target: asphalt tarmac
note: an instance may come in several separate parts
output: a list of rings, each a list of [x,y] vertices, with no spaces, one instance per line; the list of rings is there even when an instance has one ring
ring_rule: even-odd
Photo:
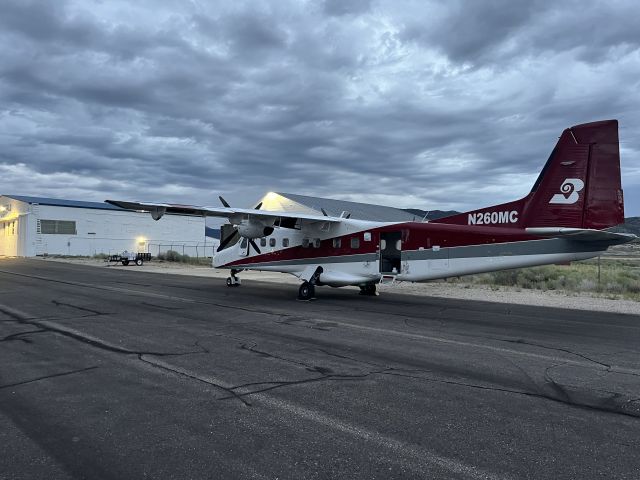
[[[240,288],[227,288],[222,279],[144,273],[144,267],[97,268],[37,260],[0,259],[0,479],[250,479],[405,479],[422,478],[640,479],[640,316],[624,315],[389,294],[365,298],[348,289],[317,288],[317,301],[297,302],[295,286],[246,281]]]

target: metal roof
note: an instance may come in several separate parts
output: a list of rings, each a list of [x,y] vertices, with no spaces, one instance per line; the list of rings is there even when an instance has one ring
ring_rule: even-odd
[[[351,218],[363,220],[387,222],[404,222],[416,220],[416,216],[403,210],[391,207],[348,201],[339,200],[285,193],[271,193],[264,197],[266,199],[275,195],[279,196],[277,202],[283,210],[288,210],[293,211],[301,206],[306,210],[311,210],[315,213],[322,214],[323,208],[329,216],[340,216],[343,211],[351,212]],[[275,199],[271,198],[269,203],[273,205]]]
[[[71,200],[58,199],[43,197],[16,195],[2,195],[2,196],[26,203],[33,204],[78,208],[125,211],[127,210],[102,202],[95,202]]]

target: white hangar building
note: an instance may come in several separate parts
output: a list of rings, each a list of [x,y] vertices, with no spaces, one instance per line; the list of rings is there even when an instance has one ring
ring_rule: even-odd
[[[161,252],[172,250],[193,256],[213,256],[214,240],[205,236],[205,217],[185,215],[166,215],[159,221],[154,221],[149,214],[126,210],[106,203],[66,200],[16,195],[0,195],[0,256],[10,256],[31,257],[41,255],[67,255],[90,256],[97,254],[116,254],[125,250],[137,252],[151,252],[154,256]]]

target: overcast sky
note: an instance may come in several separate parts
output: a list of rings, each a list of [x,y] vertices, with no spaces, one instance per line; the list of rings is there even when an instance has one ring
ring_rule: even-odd
[[[219,193],[236,206],[247,206],[271,190],[405,207],[466,210],[518,198],[527,194],[563,128],[576,124],[615,117],[620,121],[621,155],[627,215],[640,215],[640,9],[637,1],[477,1],[319,0],[315,1],[81,0],[1,0],[0,9],[0,192],[103,201],[107,198],[216,205]]]

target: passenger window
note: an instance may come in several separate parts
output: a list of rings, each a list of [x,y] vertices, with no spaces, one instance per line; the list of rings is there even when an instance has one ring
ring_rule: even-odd
[[[333,241],[333,247],[336,248],[341,248],[341,238],[334,238]]]
[[[352,237],[351,240],[351,248],[354,249],[358,249],[359,247],[359,238],[357,237]]]
[[[402,243],[401,240],[397,240],[396,245],[396,250],[401,251],[401,247]]]
[[[283,238],[282,241],[282,246],[284,247],[288,247],[289,245],[289,239],[287,238]]]
[[[318,238],[317,237],[314,241],[314,247],[316,248],[320,248],[321,244],[321,240]]]
[[[371,232],[365,232],[364,235],[364,241],[371,241]]]
[[[276,240],[275,238],[271,238],[270,237],[269,242],[270,247],[275,247],[276,245]]]
[[[260,241],[260,246],[265,247],[267,244],[266,238],[261,238]]]
[[[386,241],[385,239],[381,239],[380,244],[380,248],[381,250],[385,250],[386,248]]]

